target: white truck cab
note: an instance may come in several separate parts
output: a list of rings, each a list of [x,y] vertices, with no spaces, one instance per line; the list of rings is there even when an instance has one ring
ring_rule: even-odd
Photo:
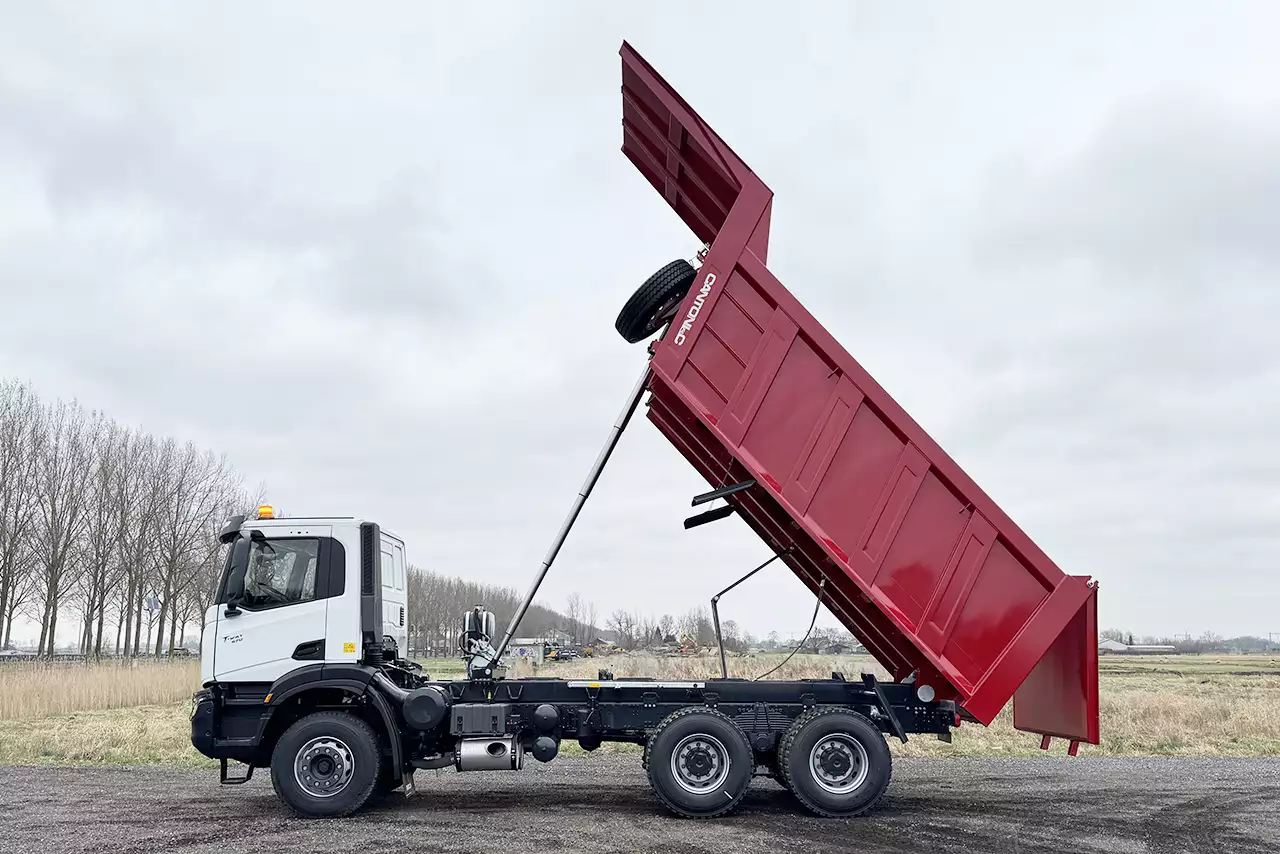
[[[203,683],[272,683],[295,669],[314,664],[353,664],[365,658],[370,645],[385,647],[395,657],[407,655],[406,602],[406,555],[403,541],[373,523],[349,517],[278,518],[272,507],[264,504],[252,520],[234,519],[222,532],[221,539],[230,546],[214,602],[205,612],[201,654]],[[348,577],[348,561],[361,563],[359,577]]]

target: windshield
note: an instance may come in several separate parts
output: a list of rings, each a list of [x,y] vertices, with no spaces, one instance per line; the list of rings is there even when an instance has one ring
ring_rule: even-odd
[[[319,547],[319,539],[254,539],[251,544],[244,584],[243,608],[257,609],[316,599],[315,581]]]

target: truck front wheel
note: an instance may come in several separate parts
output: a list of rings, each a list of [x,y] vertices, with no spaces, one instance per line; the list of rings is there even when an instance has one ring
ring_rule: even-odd
[[[367,723],[354,715],[338,712],[317,712],[302,718],[289,727],[278,741],[272,754],[271,779],[277,797],[294,812],[303,817],[322,817],[345,816],[359,809],[368,801],[380,777],[381,756],[376,735]]]

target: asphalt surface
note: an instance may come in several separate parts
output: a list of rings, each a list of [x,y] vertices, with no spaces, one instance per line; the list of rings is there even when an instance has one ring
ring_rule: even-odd
[[[0,767],[0,852],[92,852],[320,852],[324,854],[429,851],[492,854],[496,852],[668,852],[686,854],[709,852],[966,852],[1105,852],[1109,854],[1212,852],[1280,852],[1280,759],[898,759],[890,791],[870,815],[848,820],[822,820],[802,814],[790,795],[767,778],[757,778],[737,814],[708,822],[669,818],[649,791],[637,756],[600,755],[565,759],[517,773],[418,772],[419,797],[406,802],[402,795],[346,820],[303,820],[290,817],[274,798],[265,770],[243,787],[219,787],[215,773],[162,767],[114,768]]]

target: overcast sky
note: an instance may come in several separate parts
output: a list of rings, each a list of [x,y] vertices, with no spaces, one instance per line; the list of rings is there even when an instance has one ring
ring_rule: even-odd
[[[123,421],[221,450],[285,512],[368,516],[403,535],[417,565],[525,588],[646,358],[611,328],[619,306],[654,268],[697,249],[695,238],[620,152],[619,42],[627,37],[775,190],[770,268],[1066,572],[1099,578],[1101,622],[1143,633],[1280,633],[1280,51],[1280,9],[1270,3],[852,4],[644,4],[633,13],[600,4],[46,3],[4,0],[0,15],[0,375],[32,381],[44,397],[74,397]],[[618,607],[676,614],[702,602],[769,554],[738,519],[684,533],[689,498],[706,485],[645,419],[636,419],[543,589],[542,601],[557,607],[575,589],[606,614]],[[813,599],[777,564],[725,598],[724,615],[759,633],[804,631]]]

